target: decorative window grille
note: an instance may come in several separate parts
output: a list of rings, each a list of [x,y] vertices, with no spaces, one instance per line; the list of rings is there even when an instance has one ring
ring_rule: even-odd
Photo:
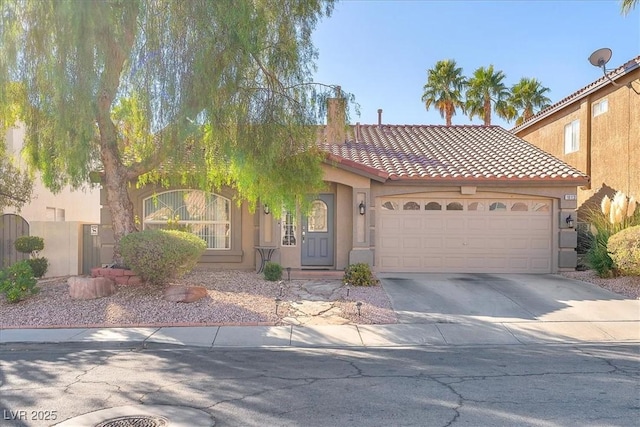
[[[480,202],[471,202],[470,204],[469,202],[468,209],[470,211],[484,211],[484,204]]]
[[[527,203],[521,202],[515,202],[511,207],[511,211],[522,211],[520,212],[528,211],[528,207]]]
[[[197,190],[175,190],[154,195],[143,200],[143,229],[164,229],[171,228],[190,232],[202,238],[206,243],[208,249],[221,250],[230,250],[231,234],[230,200],[218,195]]]
[[[281,220],[282,228],[281,232],[282,238],[282,246],[296,246],[296,240],[297,228],[296,215],[293,213],[288,211],[284,211],[282,221]]]
[[[442,207],[440,203],[434,201],[427,203],[425,206],[425,210],[442,210]]]
[[[489,205],[489,211],[506,211],[507,209],[506,205],[504,203],[500,202],[495,202]]]
[[[549,212],[550,208],[549,204],[545,202],[537,202],[539,203],[535,203],[532,210],[535,212]]]
[[[308,232],[328,232],[328,208],[327,204],[320,200],[317,200],[312,203],[310,215],[308,217]]]

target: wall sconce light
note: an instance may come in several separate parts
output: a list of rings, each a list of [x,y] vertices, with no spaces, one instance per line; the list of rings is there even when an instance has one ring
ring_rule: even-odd
[[[269,215],[270,214],[270,210],[268,205],[266,203],[263,207],[263,211],[265,215]]]
[[[360,215],[365,215],[366,211],[366,207],[363,200],[362,200],[358,206],[358,211]]]
[[[569,215],[565,220],[567,227],[573,229],[574,227],[574,221],[571,215]]]
[[[626,85],[621,85],[613,81],[608,74],[609,70],[606,69],[606,65],[612,57],[612,50],[608,48],[602,48],[595,51],[590,55],[588,59],[590,63],[594,66],[602,69],[604,75],[611,84],[616,87],[621,87]],[[640,95],[640,93],[633,85],[631,81],[625,86],[633,90],[636,94]]]

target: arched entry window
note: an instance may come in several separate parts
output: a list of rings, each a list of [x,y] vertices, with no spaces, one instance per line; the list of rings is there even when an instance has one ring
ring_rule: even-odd
[[[315,200],[312,204],[310,213],[308,217],[308,232],[326,232],[328,228],[328,222],[327,224],[328,214],[327,216],[328,210],[327,204],[320,200]]]
[[[218,195],[197,190],[174,190],[154,195],[143,200],[143,229],[152,229],[175,228],[193,233],[205,240],[208,249],[226,250],[230,249],[231,233],[230,200]]]

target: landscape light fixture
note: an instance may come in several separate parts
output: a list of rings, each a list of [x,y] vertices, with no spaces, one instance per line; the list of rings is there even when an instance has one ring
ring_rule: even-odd
[[[626,85],[621,85],[613,81],[607,73],[611,71],[606,69],[606,65],[612,57],[612,50],[608,48],[600,48],[595,51],[589,56],[588,60],[592,65],[602,69],[604,75],[614,87],[622,87]],[[640,95],[639,91],[635,89],[635,88],[630,81],[626,86],[634,91],[636,94]]]
[[[571,215],[571,213],[565,220],[567,227],[573,229],[574,227],[574,221]]]
[[[358,210],[360,215],[365,215],[366,209],[366,207],[364,201],[361,201],[359,205],[358,206]]]
[[[358,316],[361,316],[361,310],[362,302],[358,301],[356,304],[357,309],[358,313]]]
[[[286,268],[287,272],[287,281],[290,281],[291,267],[288,267]]]

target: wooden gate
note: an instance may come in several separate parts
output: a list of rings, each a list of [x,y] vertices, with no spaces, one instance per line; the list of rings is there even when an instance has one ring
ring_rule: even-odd
[[[16,251],[14,244],[16,239],[22,236],[29,236],[29,225],[27,221],[19,215],[13,214],[3,214],[0,223],[0,235],[1,239],[0,246],[0,267],[4,268],[13,264],[18,261],[29,258],[30,254],[24,254]]]

